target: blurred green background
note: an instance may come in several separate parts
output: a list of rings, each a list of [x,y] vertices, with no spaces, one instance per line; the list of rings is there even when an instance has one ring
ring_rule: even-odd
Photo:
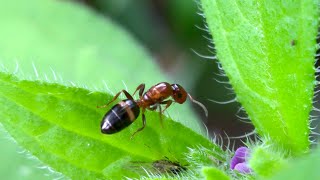
[[[208,101],[210,99],[223,102],[234,99],[235,95],[229,89],[231,85],[220,82],[227,82],[227,78],[221,76],[217,64],[215,60],[199,57],[193,50],[200,54],[213,56],[212,43],[207,39],[211,37],[205,30],[204,18],[196,13],[201,13],[199,6],[194,0],[142,0],[138,1],[130,0],[118,0],[114,1],[96,0],[73,0],[74,4],[84,6],[102,17],[108,18],[121,26],[133,36],[152,56],[160,71],[168,76],[174,83],[178,83],[184,86],[193,97],[204,104],[209,109],[209,117],[205,118],[201,109],[195,106],[195,110],[208,129],[209,134],[214,134],[221,135],[224,142],[227,143],[226,135],[231,136],[240,136],[252,131],[252,125],[238,121],[236,115],[245,116],[242,112],[238,113],[240,105],[236,103],[222,105]],[[49,172],[41,169],[42,164],[34,160],[30,160],[29,155],[21,150],[5,133],[1,128],[0,142],[1,146],[0,161],[0,177],[3,179],[52,179],[60,176],[45,176]],[[6,36],[9,38],[11,43],[18,47],[19,40],[14,32],[8,31]],[[0,18],[3,22],[10,19],[10,13],[3,10],[0,14]],[[43,36],[42,40],[52,41],[60,37],[47,37]],[[49,25],[43,25],[50,31],[56,24],[48,22]],[[17,7],[17,14],[14,18],[24,18],[24,13],[18,13],[19,9]],[[0,43],[1,48],[14,52],[16,49],[7,49],[6,44]],[[16,6],[18,7],[28,1],[16,1]],[[240,139],[235,140],[231,140],[231,143],[240,144]],[[83,25],[90,29],[90,22]],[[10,58],[2,54],[0,54],[0,58]],[[136,73],[135,69],[132,69],[132,76]],[[43,52],[50,51],[50,49],[43,49]],[[59,12],[56,12],[56,16],[59,17]],[[19,29],[22,33],[25,29]],[[69,21],[71,24],[76,22]],[[142,82],[145,80],[137,80]],[[57,45],[53,43],[52,46]]]

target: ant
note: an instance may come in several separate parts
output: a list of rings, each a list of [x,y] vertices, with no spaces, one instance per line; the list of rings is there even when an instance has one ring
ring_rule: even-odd
[[[202,107],[205,112],[206,116],[208,116],[208,112],[204,105],[197,101],[192,98],[190,94],[187,93],[183,87],[178,84],[170,84],[166,82],[162,82],[152,86],[148,91],[144,92],[145,86],[144,82],[138,86],[132,96],[128,93],[125,89],[117,93],[110,102],[105,105],[97,107],[100,108],[106,107],[110,104],[116,100],[121,93],[124,93],[127,99],[121,101],[117,104],[112,107],[105,115],[102,120],[101,125],[101,132],[105,134],[112,134],[120,131],[135,121],[139,115],[141,108],[142,114],[142,120],[143,126],[136,131],[132,134],[131,138],[137,133],[141,131],[145,128],[146,124],[145,110],[147,109],[153,111],[159,108],[160,112],[160,120],[162,125],[162,118],[161,116],[166,109],[174,102],[181,104],[185,102],[188,96],[192,102],[197,104]],[[133,97],[138,90],[139,92],[139,99],[134,101]],[[165,105],[165,107],[162,111],[161,105]]]

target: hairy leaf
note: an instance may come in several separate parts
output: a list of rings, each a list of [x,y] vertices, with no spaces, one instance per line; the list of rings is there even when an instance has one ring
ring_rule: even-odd
[[[216,168],[210,167],[205,167],[202,169],[202,173],[204,174],[206,180],[230,180],[230,177],[229,177],[222,171]]]
[[[104,93],[96,92],[91,92],[85,89],[35,81],[20,80],[13,76],[4,73],[0,73],[0,104],[2,108],[0,112],[0,121],[3,125],[16,140],[20,144],[41,160],[56,170],[74,179],[86,179],[99,178],[104,179],[108,178],[133,177],[144,173],[143,169],[144,165],[150,165],[153,161],[167,158],[171,160],[186,163],[184,159],[184,153],[187,153],[189,147],[202,146],[220,152],[222,151],[208,140],[182,125],[167,118],[164,121],[164,127],[162,128],[159,121],[159,113],[151,112],[146,114],[147,120],[147,127],[130,141],[131,134],[141,127],[141,118],[139,117],[134,124],[119,133],[112,135],[105,135],[100,133],[100,121],[108,109],[100,109],[95,107],[111,100],[112,96]],[[215,157],[220,159],[223,157]]]
[[[316,49],[316,40],[319,11],[317,0],[271,1],[265,0],[261,1],[201,0],[205,16],[217,50],[217,55],[237,95],[237,99],[245,109],[260,135],[271,137],[274,143],[286,149],[294,154],[299,154],[308,150],[309,144],[308,136],[309,132],[309,113],[312,108],[312,100],[315,81],[314,70],[314,57]]]

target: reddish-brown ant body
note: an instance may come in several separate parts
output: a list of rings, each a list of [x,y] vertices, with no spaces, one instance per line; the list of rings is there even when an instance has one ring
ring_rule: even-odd
[[[112,134],[120,131],[131,124],[135,120],[136,120],[140,113],[140,108],[142,112],[142,118],[143,126],[136,131],[132,136],[132,137],[138,132],[144,129],[146,125],[146,121],[145,112],[146,109],[153,111],[159,108],[160,110],[160,119],[162,124],[161,114],[174,102],[181,104],[185,102],[188,96],[191,101],[201,106],[204,110],[207,117],[207,110],[204,105],[199,102],[195,100],[185,91],[183,87],[177,84],[170,84],[166,82],[162,82],[153,86],[147,91],[144,94],[145,85],[144,83],[139,85],[136,89],[133,95],[139,90],[139,100],[134,100],[132,96],[125,90],[118,92],[109,103],[100,107],[107,107],[111,103],[115,101],[121,93],[124,93],[127,99],[121,101],[117,104],[112,107],[105,115],[102,120],[101,125],[101,132],[105,134]],[[165,105],[165,109],[161,110],[161,105]]]

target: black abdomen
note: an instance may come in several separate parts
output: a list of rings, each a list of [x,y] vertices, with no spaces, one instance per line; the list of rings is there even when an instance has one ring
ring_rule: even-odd
[[[120,131],[131,124],[138,117],[140,112],[140,108],[134,100],[127,99],[122,101],[121,101],[110,109],[103,118],[101,124],[101,132],[107,134],[112,134]]]

